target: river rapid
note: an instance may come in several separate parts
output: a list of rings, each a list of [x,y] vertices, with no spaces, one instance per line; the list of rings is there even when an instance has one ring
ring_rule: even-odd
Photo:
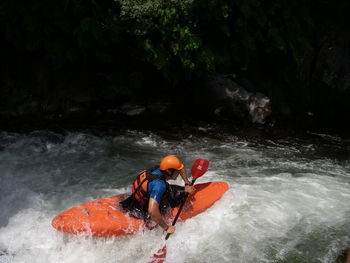
[[[150,256],[161,244],[164,235],[161,230],[145,231],[134,236],[107,238],[93,238],[86,235],[75,236],[61,233],[51,226],[51,220],[60,212],[81,203],[130,191],[130,184],[139,171],[157,164],[164,155],[173,154],[181,158],[188,169],[196,158],[207,158],[210,162],[209,170],[196,182],[225,181],[230,184],[230,189],[217,203],[205,212],[183,223],[178,223],[176,232],[167,242],[168,253],[166,262],[239,262],[243,263],[258,262],[336,262],[337,257],[346,247],[350,247],[350,158],[349,142],[338,137],[321,134],[309,134],[309,138],[300,138],[291,136],[269,137],[240,136],[218,131],[208,125],[176,136],[168,136],[158,132],[130,130],[101,133],[89,130],[55,132],[40,130],[21,133],[0,131],[0,262],[77,262],[82,263],[147,262]]]

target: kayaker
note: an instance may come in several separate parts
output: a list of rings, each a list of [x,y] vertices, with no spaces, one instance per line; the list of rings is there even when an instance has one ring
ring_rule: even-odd
[[[135,179],[132,186],[132,195],[121,203],[124,209],[131,213],[131,215],[144,218],[147,226],[151,226],[150,218],[151,219],[168,233],[173,234],[175,231],[175,226],[167,225],[162,216],[164,214],[172,207],[174,207],[180,204],[187,193],[191,194],[194,190],[194,187],[190,185],[187,175],[185,167],[181,161],[176,156],[170,155],[163,158],[159,165],[147,170],[142,171]],[[175,185],[169,185],[167,181],[170,180],[176,180],[179,175],[181,176],[186,186],[182,187]]]

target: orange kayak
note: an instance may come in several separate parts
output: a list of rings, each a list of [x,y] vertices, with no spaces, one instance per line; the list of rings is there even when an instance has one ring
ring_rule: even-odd
[[[57,215],[52,221],[52,226],[58,230],[71,234],[88,233],[93,236],[104,237],[127,235],[131,235],[136,233],[145,229],[144,220],[133,217],[124,212],[119,203],[129,195],[127,194],[122,194],[85,203],[71,208]],[[228,189],[228,184],[225,182],[211,182],[194,185],[196,191],[187,199],[178,221],[183,221],[197,215],[212,206]],[[179,207],[174,207],[165,217],[169,224],[178,212]]]

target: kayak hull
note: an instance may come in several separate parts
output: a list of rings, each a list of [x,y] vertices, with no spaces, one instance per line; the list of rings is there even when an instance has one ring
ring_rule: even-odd
[[[77,234],[86,233],[93,236],[102,237],[129,235],[134,234],[145,229],[144,220],[133,217],[126,213],[118,203],[126,198],[129,194],[122,194],[88,202],[71,208],[57,215],[52,221],[52,226],[58,230],[71,234]],[[225,182],[210,182],[194,185],[196,191],[187,199],[179,218],[178,221],[183,221],[201,213],[213,205],[228,189],[228,184]],[[172,209],[165,217],[168,224],[172,221],[178,211],[179,206]]]

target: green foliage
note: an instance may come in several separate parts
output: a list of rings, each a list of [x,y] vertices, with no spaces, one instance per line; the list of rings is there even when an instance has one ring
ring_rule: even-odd
[[[183,70],[200,72],[205,75],[219,69],[229,72],[242,70],[247,71],[252,60],[256,60],[258,55],[262,53],[268,56],[277,56],[284,55],[291,58],[296,63],[301,63],[308,49],[309,42],[306,35],[309,24],[306,5],[303,0],[291,2],[286,0],[281,1],[277,0],[268,2],[258,0],[242,1],[224,1],[200,0],[176,1],[144,0],[135,1],[127,0],[115,0],[121,5],[120,16],[128,26],[128,33],[134,36],[146,52],[146,59],[159,70],[170,70],[175,65]]]
[[[116,58],[124,60],[130,59],[125,54],[133,55],[152,64],[156,69],[168,76],[172,74],[168,71],[196,72],[205,75],[217,70],[230,72],[242,70],[247,71],[252,60],[256,60],[259,54],[291,56],[296,63],[300,63],[308,50],[308,42],[305,37],[309,18],[304,0],[291,1],[283,0],[266,1],[254,0],[247,1],[199,0],[172,1],[152,0],[138,0],[92,1],[84,2],[73,0],[53,2],[40,0],[27,2],[20,5],[13,1],[3,0],[0,7],[2,24],[6,25],[1,32],[12,45],[21,50],[45,52],[46,56],[52,60],[54,65],[61,67],[67,62],[74,63],[81,59],[96,59],[106,63],[111,62]],[[122,46],[131,40],[130,47]]]
[[[172,72],[176,72],[180,71],[187,72],[192,72],[202,68],[207,69],[212,69],[212,58],[209,52],[205,49],[201,40],[195,33],[195,29],[196,25],[190,14],[193,1],[168,1],[166,2],[157,0],[137,1],[132,1],[116,0],[121,6],[120,15],[124,23],[128,25],[129,29],[128,33],[134,36],[139,44],[139,47],[144,49],[145,53],[145,59],[150,63],[158,70],[163,73],[163,78],[172,77]]]

